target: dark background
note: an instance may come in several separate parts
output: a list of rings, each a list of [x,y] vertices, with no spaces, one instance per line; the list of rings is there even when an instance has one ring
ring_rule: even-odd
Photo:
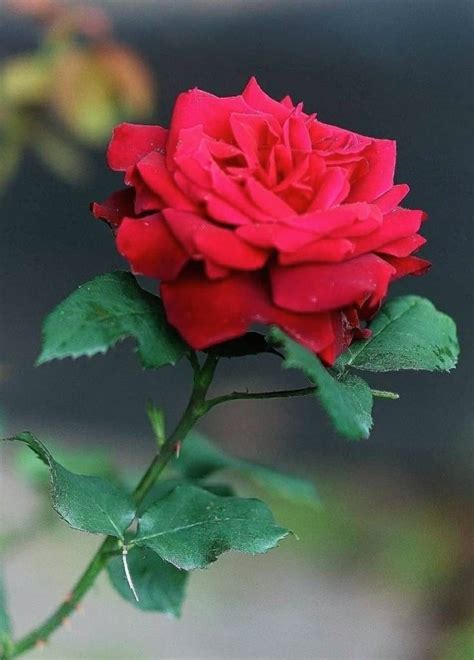
[[[469,2],[339,1],[324,2],[144,3],[108,3],[115,15],[118,35],[146,57],[159,78],[158,122],[167,125],[175,96],[182,90],[196,86],[223,96],[239,93],[249,76],[255,74],[266,91],[278,98],[288,93],[296,100],[303,100],[308,112],[316,111],[321,120],[374,136],[395,138],[398,143],[397,181],[411,184],[407,206],[428,210],[430,218],[423,231],[429,240],[422,254],[434,263],[427,277],[406,279],[392,289],[392,293],[417,293],[429,297],[441,309],[453,316],[458,323],[462,350],[459,368],[450,375],[411,373],[372,378],[373,386],[400,391],[399,402],[375,401],[375,430],[368,441],[353,444],[335,437],[313,400],[239,404],[217,411],[205,425],[207,429],[225,432],[223,440],[240,452],[282,461],[348,464],[359,462],[411,473],[442,491],[468,487],[471,467],[472,401],[472,161],[473,143],[469,126],[472,97],[472,7]],[[127,342],[105,357],[32,367],[39,350],[41,318],[78,285],[100,273],[125,267],[117,255],[107,228],[91,218],[87,206],[92,199],[100,200],[121,184],[119,177],[107,172],[103,152],[96,153],[89,180],[75,189],[51,176],[28,154],[15,181],[1,201],[0,363],[10,365],[9,376],[2,384],[1,403],[11,430],[62,427],[65,438],[82,434],[85,442],[104,444],[116,437],[145,449],[151,439],[143,411],[145,399],[151,396],[176,417],[187,395],[188,367],[142,373]],[[277,358],[244,359],[222,367],[220,386],[260,388],[300,383],[296,375],[280,372]],[[28,23],[0,14],[0,56],[22,51],[35,43],[35,30]]]

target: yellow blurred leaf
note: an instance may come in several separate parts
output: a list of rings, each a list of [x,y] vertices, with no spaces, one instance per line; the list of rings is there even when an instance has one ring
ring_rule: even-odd
[[[150,114],[153,110],[155,90],[156,86],[151,72],[143,60],[130,49],[118,44],[109,44],[98,49],[96,57],[98,65],[105,73],[111,84],[112,90],[126,119],[138,118]]]
[[[100,145],[109,139],[112,128],[120,121],[144,118],[153,109],[153,95],[154,87],[151,75],[139,58],[126,49],[113,45],[88,50],[75,48],[62,56],[56,67],[52,104],[55,111],[68,128],[72,132],[81,140],[93,145]]]
[[[24,55],[16,57],[6,60],[0,70],[0,92],[3,99],[7,102],[17,105],[33,105],[42,104],[47,100],[51,87],[51,75],[46,60],[41,57]]]

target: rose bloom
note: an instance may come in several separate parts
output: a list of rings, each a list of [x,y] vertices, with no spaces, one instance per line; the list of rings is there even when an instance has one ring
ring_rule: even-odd
[[[105,202],[93,204],[93,215],[106,221],[114,230],[118,252],[127,260],[133,272],[160,280],[160,291],[168,319],[193,349],[202,349],[244,334],[252,324],[276,325],[330,366],[355,338],[369,336],[365,324],[379,308],[392,281],[408,274],[421,274],[430,263],[411,255],[426,242],[417,232],[426,215],[422,211],[400,208],[399,204],[409,191],[407,184],[393,184],[396,155],[395,141],[368,137],[321,122],[286,97],[279,102],[269,97],[252,77],[241,95],[221,98],[197,89],[180,94],[175,103],[170,128],[123,123],[115,129],[108,151],[108,163],[113,170],[123,171],[126,188],[112,194]]]

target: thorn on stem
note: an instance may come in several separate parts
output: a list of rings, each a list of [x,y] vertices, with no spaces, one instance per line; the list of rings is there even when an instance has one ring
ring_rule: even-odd
[[[181,451],[182,442],[181,441],[177,441],[175,447],[175,451],[176,459],[179,459]]]
[[[35,644],[36,649],[37,649],[40,651],[44,650],[45,646],[46,648],[47,643],[45,640],[41,639],[39,639]]]
[[[71,620],[69,617],[65,617],[62,621],[62,626],[68,630],[71,630],[72,626],[71,625]]]

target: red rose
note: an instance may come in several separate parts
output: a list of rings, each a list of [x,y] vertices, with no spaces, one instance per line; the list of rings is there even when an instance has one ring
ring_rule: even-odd
[[[430,263],[411,255],[426,241],[417,232],[426,215],[422,211],[402,209],[398,205],[410,190],[406,184],[393,185],[396,151],[394,141],[367,137],[320,122],[286,97],[280,102],[271,99],[252,78],[240,96],[220,98],[197,89],[181,94],[175,104],[170,129],[121,123],[115,130],[107,153],[110,168],[125,172],[126,189],[93,206],[94,216],[106,220],[115,230],[118,251],[128,260],[133,272],[161,280],[161,294],[169,320],[193,348],[202,349],[243,334],[253,323],[274,324],[331,364],[355,337],[367,336],[362,324],[378,310],[391,281],[401,276],[424,272]]]

